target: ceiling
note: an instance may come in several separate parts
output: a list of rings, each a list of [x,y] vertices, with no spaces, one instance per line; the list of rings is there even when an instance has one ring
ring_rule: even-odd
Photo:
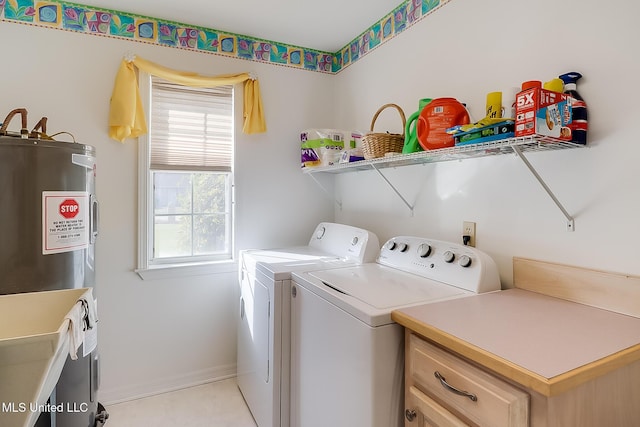
[[[75,0],[80,4],[182,23],[297,46],[333,53],[338,51],[360,35],[364,31],[387,15],[397,6],[405,2],[398,0],[244,0]]]

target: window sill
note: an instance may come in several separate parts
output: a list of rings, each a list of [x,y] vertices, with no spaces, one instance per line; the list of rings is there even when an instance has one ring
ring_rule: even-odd
[[[206,275],[232,273],[237,273],[238,267],[236,260],[230,260],[226,261],[222,261],[205,263],[183,264],[178,265],[174,264],[160,265],[151,266],[134,270],[142,280],[152,280],[178,278],[187,276]]]

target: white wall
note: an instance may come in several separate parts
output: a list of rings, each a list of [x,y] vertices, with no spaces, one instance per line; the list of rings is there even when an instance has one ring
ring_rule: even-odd
[[[236,342],[237,282],[236,273],[186,277],[168,280],[142,281],[133,271],[136,264],[137,216],[137,144],[132,139],[123,145],[107,138],[107,123],[109,100],[116,72],[124,53],[131,52],[166,66],[212,75],[253,70],[260,80],[268,129],[267,134],[248,136],[241,134],[242,88],[238,87],[236,135],[236,248],[298,245],[306,243],[310,232],[319,221],[334,219],[332,203],[326,196],[318,196],[316,183],[300,173],[298,133],[300,128],[331,125],[330,111],[322,107],[331,103],[331,76],[181,50],[11,23],[0,22],[0,37],[3,41],[3,65],[0,70],[0,121],[12,108],[27,107],[31,127],[41,116],[48,116],[48,132],[70,131],[79,142],[96,146],[98,163],[97,192],[100,203],[100,234],[97,247],[97,289],[100,317],[100,348],[102,359],[101,401],[110,402],[235,374]],[[20,123],[16,121],[9,130],[17,130]]]
[[[337,93],[343,94],[343,102],[338,104],[336,127],[368,128],[372,116],[381,105],[391,102],[399,104],[408,116],[417,109],[418,98],[452,96],[468,104],[476,121],[483,116],[486,94],[534,79],[545,81],[571,70],[584,74],[577,88],[589,104],[589,149],[529,154],[528,158],[575,220],[575,232],[565,232],[565,218],[516,155],[511,155],[383,170],[409,201],[417,203],[414,216],[375,172],[367,171],[336,176],[337,197],[343,200],[343,210],[336,209],[336,220],[372,229],[383,241],[395,235],[412,234],[454,241],[460,240],[463,220],[477,221],[477,247],[493,256],[498,262],[504,286],[512,285],[511,257],[519,256],[640,275],[638,259],[640,235],[640,170],[637,166],[640,155],[637,126],[640,109],[640,88],[633,79],[640,74],[640,58],[637,53],[640,30],[636,22],[640,5],[623,0],[604,3],[594,0],[541,1],[535,2],[500,0],[452,0],[449,4],[337,75]],[[384,111],[376,123],[376,131],[400,132],[400,120],[394,110]]]

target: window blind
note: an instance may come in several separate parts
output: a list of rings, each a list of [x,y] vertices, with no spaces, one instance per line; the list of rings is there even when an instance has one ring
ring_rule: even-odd
[[[150,138],[150,169],[159,170],[223,171],[230,172],[232,167],[233,145],[233,85],[221,86],[214,88],[196,88],[179,85],[152,76],[152,92]]]

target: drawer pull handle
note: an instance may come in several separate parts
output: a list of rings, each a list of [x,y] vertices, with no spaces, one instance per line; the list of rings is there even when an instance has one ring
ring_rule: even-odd
[[[468,392],[467,391],[463,391],[456,388],[447,383],[444,377],[437,371],[435,371],[434,376],[440,381],[441,385],[450,391],[454,393],[462,396],[467,397],[472,401],[476,402],[478,400],[476,395]]]
[[[408,421],[411,422],[416,418],[416,414],[417,415],[415,410],[406,409],[405,412],[405,416]]]

